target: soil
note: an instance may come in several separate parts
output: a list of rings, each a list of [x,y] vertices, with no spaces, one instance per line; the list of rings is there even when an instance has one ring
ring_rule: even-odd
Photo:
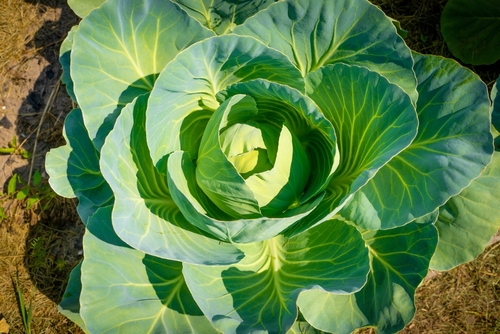
[[[60,81],[62,70],[58,60],[59,46],[71,27],[78,23],[78,19],[63,0],[25,0],[9,2],[9,6],[18,6],[15,10],[22,10],[24,15],[33,14],[32,24],[25,31],[17,32],[23,35],[20,55],[3,65],[0,70],[0,148],[10,147],[15,138],[17,150],[12,154],[0,155],[0,204],[8,218],[0,222],[0,325],[10,326],[10,333],[23,333],[28,331],[20,318],[19,299],[23,296],[27,308],[30,303],[34,306],[31,325],[33,333],[81,333],[80,329],[57,311],[57,305],[60,301],[66,285],[69,273],[82,257],[82,239],[84,228],[76,213],[74,200],[56,197],[49,189],[44,167],[46,154],[50,149],[64,144],[62,133],[64,119],[72,108],[72,103]],[[19,176],[15,193],[9,194],[8,184],[15,174]],[[19,189],[29,187],[27,199],[22,201],[16,199]],[[41,200],[29,208],[26,200],[35,195],[41,195]],[[33,176],[38,172],[43,177],[40,184],[34,185]],[[4,17],[0,24],[16,24]],[[24,158],[22,152],[32,154],[30,159]]]
[[[40,14],[45,22],[36,32],[33,38],[26,45],[26,55],[17,63],[6,65],[7,72],[2,83],[0,102],[0,147],[6,147],[15,135],[19,144],[30,153],[34,152],[34,162],[24,159],[20,154],[8,155],[0,155],[0,166],[5,166],[0,172],[0,185],[4,185],[7,180],[15,173],[20,174],[25,181],[28,177],[29,171],[33,163],[33,170],[40,170],[43,177],[45,153],[52,147],[62,145],[60,133],[65,116],[72,108],[72,103],[64,88],[59,85],[59,79],[62,73],[58,60],[58,49],[68,30],[77,22],[77,18],[67,6],[59,5],[54,6],[40,6]],[[40,50],[32,55],[32,50]],[[50,99],[52,93],[55,97]]]

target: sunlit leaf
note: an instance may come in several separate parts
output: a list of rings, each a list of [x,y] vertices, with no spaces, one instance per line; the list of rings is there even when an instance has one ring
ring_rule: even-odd
[[[144,131],[147,102],[148,95],[143,95],[127,106],[117,120],[117,125],[110,135],[102,149],[101,166],[102,173],[113,191],[115,198],[112,221],[113,227],[120,239],[139,250],[158,257],[192,263],[205,264],[227,264],[239,261],[243,254],[233,245],[209,237],[185,219],[172,199],[167,184],[167,177],[159,172],[152,163],[146,141],[146,135]],[[135,224],[139,220],[142,224]]]
[[[234,28],[259,11],[264,9],[276,0],[214,0],[172,0],[178,4],[188,13],[203,25],[220,35],[221,34],[230,33]]]
[[[298,299],[298,304],[305,319],[316,328],[329,332],[340,333],[350,333],[357,328],[368,326],[376,327],[378,333],[396,333],[412,320],[415,311],[414,300],[414,292],[427,273],[430,259],[436,246],[437,238],[436,229],[432,223],[436,220],[437,214],[432,214],[417,222],[411,223],[405,226],[383,231],[367,231],[362,235],[370,251],[370,270],[367,283],[360,291],[352,295],[343,295],[315,290],[303,292]]]
[[[86,223],[87,219],[100,207],[110,205],[113,201],[113,195],[110,188],[102,176],[99,165],[100,154],[90,139],[86,128],[83,121],[82,114],[80,109],[75,109],[65,118],[65,125],[63,134],[66,141],[66,145],[50,151],[46,157],[46,169],[49,176],[49,183],[54,191],[61,196],[70,198],[77,197],[79,201],[77,209],[83,222]]]
[[[214,34],[204,28],[176,5],[169,1],[157,0],[109,0],[83,19],[74,35],[71,53],[71,77],[73,81],[75,94],[84,116],[85,125],[94,144],[99,150],[121,109],[139,95],[150,92],[159,73],[169,61],[173,59],[179,51],[196,42]]]
[[[416,82],[412,67],[413,63],[410,51],[390,20],[384,15],[382,11],[367,1],[338,0],[334,1],[322,0],[293,0],[289,1],[281,1],[260,12],[235,29],[236,34],[252,36],[264,42],[271,47],[284,53],[300,70],[303,76],[310,72],[320,69],[328,64],[341,63],[360,65],[368,68],[386,77],[389,81],[401,87],[411,98],[414,104],[417,99]]]
[[[297,308],[296,301],[304,290],[319,291],[326,291],[342,295],[348,295],[359,290],[366,283],[366,275],[369,269],[367,250],[359,232],[354,228],[339,220],[331,220],[290,239],[280,236],[265,241],[239,246],[245,254],[245,259],[235,265],[215,267],[190,265],[185,265],[183,270],[187,284],[200,308],[218,330],[225,333],[235,333],[249,331],[266,331],[270,333],[285,332],[290,329],[297,316]]]
[[[111,225],[111,206],[99,209],[89,220],[83,242],[84,246],[84,258],[81,268],[82,289],[80,296],[80,314],[90,333],[120,332],[131,333],[149,332],[154,333],[216,333],[193,300],[182,277],[182,263],[153,257],[130,247],[117,237]],[[128,317],[118,316],[125,313]]]
[[[463,263],[471,261],[483,251],[490,239],[500,228],[500,206],[498,205],[500,184],[500,152],[495,152],[491,163],[480,177],[475,180],[459,194],[449,199],[446,204],[439,208],[439,217],[436,225],[439,235],[438,245],[431,262],[431,268],[438,270],[449,270]]]
[[[419,132],[412,144],[383,167],[377,173],[354,197],[350,204],[346,206],[342,213],[356,223],[369,229],[390,228],[403,225],[412,220],[433,211],[462,190],[475,178],[479,176],[491,159],[493,144],[490,128],[490,107],[485,84],[472,72],[460,66],[456,62],[435,56],[415,54],[416,63],[415,68],[418,80],[419,99],[417,105]]]

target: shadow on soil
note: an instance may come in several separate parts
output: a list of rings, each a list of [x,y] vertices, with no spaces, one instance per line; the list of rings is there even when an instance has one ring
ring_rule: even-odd
[[[72,103],[66,92],[65,87],[59,84],[62,70],[58,60],[60,45],[73,25],[78,24],[78,19],[68,6],[65,0],[25,0],[25,2],[39,6],[41,15],[48,11],[61,11],[57,21],[48,20],[36,33],[33,39],[27,43],[26,48],[38,50],[35,57],[39,64],[48,62],[34,82],[33,87],[23,101],[18,113],[17,123],[17,138],[27,139],[23,146],[29,152],[35,152],[27,166],[13,170],[26,181],[37,169],[45,179],[41,182],[46,183],[47,176],[44,171],[45,155],[51,148],[63,145],[62,130],[63,121],[72,108]],[[71,269],[76,265],[81,257],[81,244],[84,228],[77,215],[74,200],[56,197],[42,199],[41,204],[51,201],[43,211],[40,204],[36,210],[26,210],[25,217],[34,215],[38,218],[32,221],[26,241],[26,251],[24,255],[24,263],[36,288],[54,302],[59,303],[64,292]],[[51,94],[55,94],[54,99],[50,99]]]

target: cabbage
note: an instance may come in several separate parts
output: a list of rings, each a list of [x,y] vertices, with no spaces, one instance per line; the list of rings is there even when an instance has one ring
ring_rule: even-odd
[[[64,122],[66,145],[50,151],[45,161],[52,188],[61,196],[78,198],[78,211],[87,229],[83,240],[84,258],[72,273],[60,310],[89,333],[295,333],[304,328],[347,334],[360,327],[375,327],[379,333],[395,333],[411,321],[415,312],[414,293],[430,267],[444,271],[476,257],[500,225],[495,193],[500,186],[500,158],[494,153],[489,100],[485,84],[469,70],[449,59],[411,52],[388,17],[366,0],[207,1],[123,0],[69,2],[82,19],[63,42],[60,59],[64,69],[63,81],[77,105]]]

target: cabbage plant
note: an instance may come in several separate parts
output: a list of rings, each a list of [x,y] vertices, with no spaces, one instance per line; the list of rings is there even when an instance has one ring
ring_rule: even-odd
[[[500,180],[500,159],[493,149],[490,102],[485,84],[473,73],[450,59],[411,52],[385,13],[365,0],[240,0],[112,0],[74,1],[69,2],[82,19],[63,42],[60,55],[66,87],[77,106],[66,118],[64,132],[66,145],[48,152],[46,165],[52,187],[62,196],[78,198],[78,211],[86,228],[83,260],[73,271],[59,310],[90,333],[297,333],[321,331],[347,334],[358,328],[373,327],[380,333],[396,333],[412,320],[415,310],[413,293],[431,268],[444,271],[476,257],[499,227],[500,208],[496,204]]]

